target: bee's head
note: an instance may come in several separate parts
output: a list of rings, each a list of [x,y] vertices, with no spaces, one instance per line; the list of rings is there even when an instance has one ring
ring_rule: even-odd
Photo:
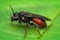
[[[18,17],[18,13],[14,13],[11,17],[11,21],[17,21],[19,16]]]
[[[13,15],[11,17],[11,21],[17,21],[18,19],[18,13],[14,12],[13,8],[12,8],[10,4],[11,11],[12,9]]]

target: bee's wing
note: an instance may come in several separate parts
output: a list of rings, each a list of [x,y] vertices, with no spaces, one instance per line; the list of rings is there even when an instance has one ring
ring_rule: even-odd
[[[21,14],[25,16],[23,17],[28,17],[35,18],[39,18],[43,20],[52,21],[50,19],[41,15],[39,15],[27,12],[22,12]]]
[[[47,21],[51,21],[52,20],[44,16],[35,14],[29,13],[31,14],[28,13],[24,16],[34,18],[39,18],[46,21],[47,19]]]
[[[39,18],[45,20],[50,21],[52,20],[44,16],[39,15]]]
[[[47,21],[45,20],[50,21],[52,20],[44,16],[35,14],[32,16],[34,17]]]

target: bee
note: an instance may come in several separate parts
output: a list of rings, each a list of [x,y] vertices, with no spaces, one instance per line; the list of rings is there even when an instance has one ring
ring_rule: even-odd
[[[11,11],[12,9],[13,15],[12,14],[11,18],[12,23],[14,21],[18,21],[18,23],[22,23],[20,22],[26,23],[25,34],[26,35],[28,28],[28,24],[33,25],[36,27],[39,34],[40,36],[39,28],[40,27],[43,28],[47,27],[47,25],[46,21],[50,21],[52,20],[44,16],[35,14],[28,12],[22,11],[18,12],[14,12],[13,8],[12,8],[10,4]],[[40,26],[38,27],[34,24],[35,22],[37,25],[38,25]],[[34,23],[31,23],[30,21],[34,22]]]

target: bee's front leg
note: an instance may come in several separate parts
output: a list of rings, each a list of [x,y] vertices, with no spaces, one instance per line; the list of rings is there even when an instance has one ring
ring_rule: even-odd
[[[18,18],[18,23],[21,23],[22,22],[21,18]]]
[[[28,32],[28,23],[26,23],[25,34],[24,35],[24,39],[22,40],[25,40],[27,32]]]

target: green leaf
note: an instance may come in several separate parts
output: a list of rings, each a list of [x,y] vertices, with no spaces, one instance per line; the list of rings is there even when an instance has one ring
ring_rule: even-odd
[[[19,12],[19,11],[27,11],[27,12],[30,12],[36,14],[42,15],[45,16],[51,19],[52,21],[47,21],[47,25],[48,25],[47,27],[50,27],[46,32],[44,32],[45,31],[45,29],[40,29],[40,31],[43,36],[42,37],[39,37],[39,39],[38,40],[60,40],[60,32],[59,31],[60,31],[60,25],[59,24],[60,24],[59,20],[60,21],[60,1],[59,0],[56,0],[54,1],[54,0],[49,0],[49,1],[48,0],[31,0],[29,1],[29,0],[4,0],[4,1],[3,0],[0,0],[0,40],[23,40],[24,37],[24,33],[25,33],[25,24],[24,23],[18,24],[18,21],[17,22],[11,22],[10,18],[12,14],[12,10],[10,9],[9,4],[11,4],[11,5],[14,9],[15,12]],[[35,28],[29,27],[25,40],[37,40],[38,37],[39,35]],[[44,33],[44,34],[43,34]]]

